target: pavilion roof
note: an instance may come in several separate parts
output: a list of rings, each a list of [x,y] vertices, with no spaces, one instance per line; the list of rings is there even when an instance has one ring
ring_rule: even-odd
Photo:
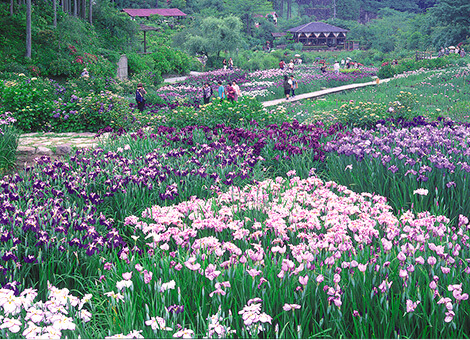
[[[306,24],[295,27],[288,30],[287,31],[287,32],[298,33],[344,33],[348,32],[348,30],[328,24],[321,22],[311,22]]]
[[[154,8],[152,9],[123,9],[122,11],[126,13],[132,17],[148,17],[152,15],[159,15],[167,17],[183,16],[187,15],[180,10],[176,8],[166,8],[160,9]]]
[[[143,31],[157,31],[160,29],[155,27],[144,25],[144,24],[140,24],[140,30]]]

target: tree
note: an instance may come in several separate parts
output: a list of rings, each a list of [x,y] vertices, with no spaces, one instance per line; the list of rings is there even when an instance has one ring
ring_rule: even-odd
[[[27,0],[26,2],[27,6],[26,15],[26,52],[25,57],[31,59],[32,49],[31,43],[32,39],[31,26],[31,10],[32,12],[31,5],[31,0]]]
[[[435,7],[431,8],[430,10],[437,23],[442,25],[440,32],[442,32],[436,36],[435,42],[439,41],[445,44],[455,44],[464,41],[470,34],[470,2],[467,0],[440,0]]]
[[[254,15],[264,15],[268,13],[273,10],[272,4],[266,0],[227,0],[225,3],[228,12],[237,16],[242,20],[245,26],[245,31],[247,35],[251,36],[252,32],[251,30],[254,23]]]
[[[185,44],[185,48],[194,55],[201,54],[208,56],[220,56],[220,52],[224,50],[233,51],[240,45],[240,32],[242,24],[239,18],[233,16],[229,16],[223,19],[208,17],[203,19],[199,28],[199,34],[189,34]]]

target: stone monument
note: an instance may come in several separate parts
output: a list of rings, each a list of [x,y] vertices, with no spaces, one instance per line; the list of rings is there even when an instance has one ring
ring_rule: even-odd
[[[117,76],[121,81],[129,79],[128,78],[128,59],[126,55],[121,55],[121,56],[117,64],[118,65],[117,72]]]

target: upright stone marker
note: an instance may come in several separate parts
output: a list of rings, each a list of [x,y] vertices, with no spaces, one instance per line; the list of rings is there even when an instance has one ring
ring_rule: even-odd
[[[117,73],[117,77],[121,80],[127,80],[128,78],[128,60],[126,55],[121,55],[121,56],[118,63]]]

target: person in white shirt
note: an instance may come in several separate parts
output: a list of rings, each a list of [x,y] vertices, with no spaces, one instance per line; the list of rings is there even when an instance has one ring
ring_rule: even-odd
[[[335,73],[338,74],[339,74],[340,69],[340,65],[338,61],[337,60],[334,64],[333,68]]]

